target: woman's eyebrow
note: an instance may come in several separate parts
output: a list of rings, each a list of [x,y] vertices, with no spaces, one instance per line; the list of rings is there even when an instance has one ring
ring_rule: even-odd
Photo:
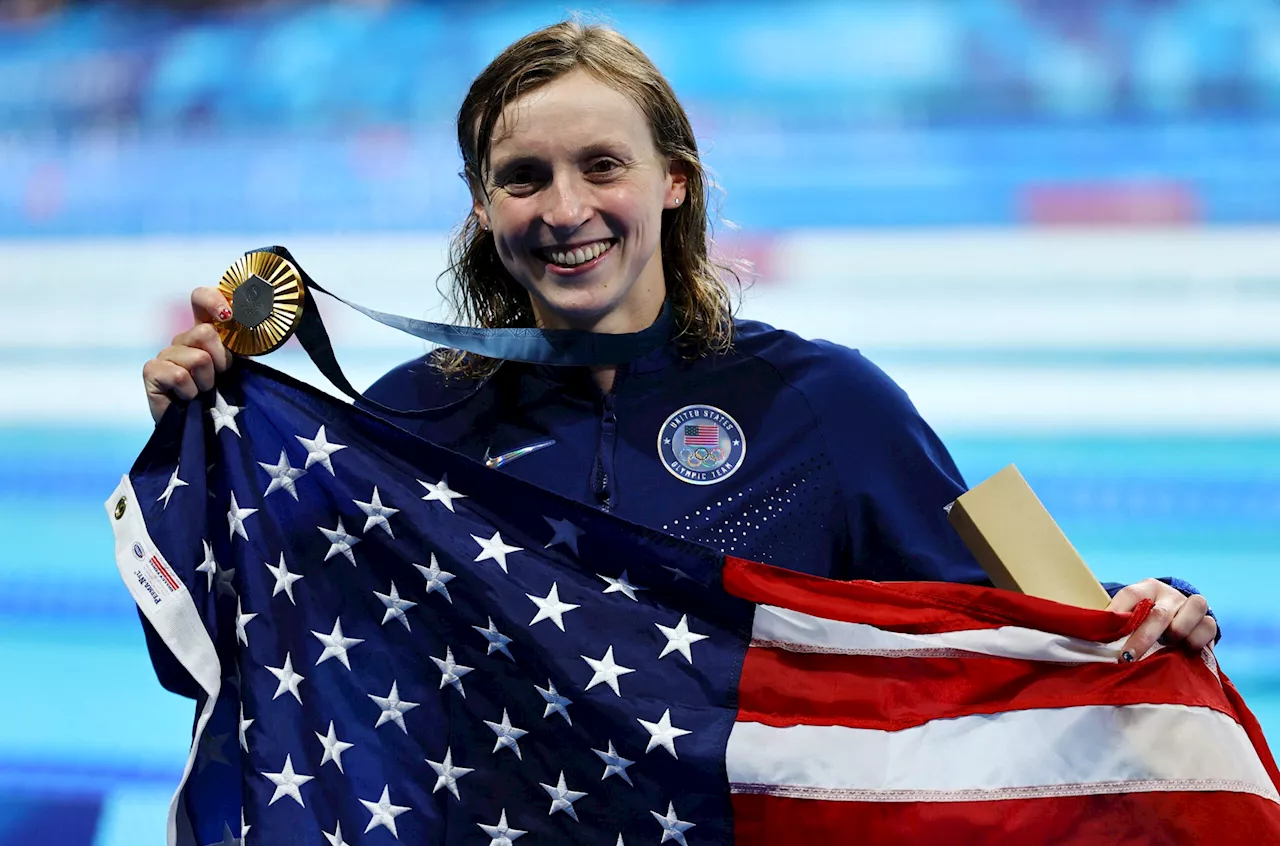
[[[539,157],[530,154],[516,153],[499,157],[492,160],[490,167],[491,172],[495,174],[516,166],[536,164],[540,162]]]
[[[625,142],[611,140],[592,143],[581,148],[578,152],[578,158],[583,159],[606,155],[628,157],[632,154],[630,148]]]

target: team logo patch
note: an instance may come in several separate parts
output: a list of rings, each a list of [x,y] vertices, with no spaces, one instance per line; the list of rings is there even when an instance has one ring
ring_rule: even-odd
[[[658,453],[668,471],[681,480],[690,484],[707,485],[722,481],[737,471],[745,458],[746,440],[738,424],[730,415],[715,407],[699,404],[684,407],[672,414],[661,427],[657,442]]]

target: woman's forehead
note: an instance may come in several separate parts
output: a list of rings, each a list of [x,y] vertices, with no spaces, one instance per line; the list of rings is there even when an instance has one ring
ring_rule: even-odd
[[[513,101],[503,112],[494,128],[490,149],[494,160],[511,155],[546,153],[578,149],[596,144],[642,144],[649,137],[649,128],[643,114],[630,96],[582,71],[573,71]]]

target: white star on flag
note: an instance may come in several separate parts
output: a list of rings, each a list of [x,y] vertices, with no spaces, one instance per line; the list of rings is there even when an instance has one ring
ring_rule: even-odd
[[[504,808],[501,812],[499,823],[495,826],[491,826],[483,824],[477,824],[491,839],[489,846],[510,846],[513,841],[525,835],[528,831],[510,828],[508,825]]]
[[[478,562],[488,559],[496,560],[504,573],[508,572],[506,556],[511,553],[521,551],[521,548],[504,543],[499,532],[495,531],[494,535],[488,540],[475,535],[470,535],[481,547],[481,552],[474,560]]]
[[[461,678],[471,672],[473,668],[462,665],[456,663],[450,647],[446,645],[446,657],[442,659],[433,656],[429,656],[441,672],[442,676],[439,689],[443,689],[446,684],[452,685],[465,699],[466,694],[462,684]]]
[[[501,652],[514,662],[514,658],[506,646],[512,642],[511,638],[498,631],[491,617],[488,617],[488,628],[477,626],[471,626],[487,640],[487,656],[496,651]]]
[[[438,565],[435,554],[431,552],[430,561],[430,567],[425,567],[419,564],[412,565],[426,578],[426,594],[439,591],[451,605],[452,601],[446,585],[454,578],[454,574],[442,570]]]
[[[218,391],[215,391],[215,403],[213,408],[209,409],[209,413],[213,421],[215,436],[225,427],[229,429],[239,437],[240,433],[235,418],[242,408],[237,406],[229,405]]]
[[[268,804],[270,806],[283,796],[288,796],[296,801],[300,806],[305,807],[299,788],[315,778],[311,776],[295,773],[291,763],[291,756],[287,755],[283,769],[278,773],[262,773],[263,776],[275,784],[276,788]]]
[[[295,672],[292,667],[291,654],[287,653],[283,668],[266,667],[279,681],[277,689],[272,698],[277,699],[287,691],[293,695],[301,705],[302,701],[299,690],[299,684],[305,677]]]
[[[606,753],[595,749],[591,750],[605,763],[606,767],[602,777],[602,781],[613,775],[619,776],[628,784],[634,786],[626,770],[634,761],[622,757],[617,754],[613,744],[610,739]]]
[[[308,439],[301,436],[294,437],[309,451],[303,469],[308,469],[314,464],[319,463],[333,475],[336,475],[331,462],[331,456],[338,451],[347,448],[345,445],[328,442],[325,433],[325,427],[321,425],[314,439]]]
[[[329,842],[329,846],[352,846],[343,839],[340,822],[335,822],[335,832],[331,834],[322,830],[322,833]]]
[[[546,598],[535,596],[531,594],[525,594],[539,609],[529,624],[530,627],[542,620],[551,620],[561,631],[565,631],[562,615],[581,606],[574,604],[564,603],[558,598],[558,584],[554,582]]]
[[[618,578],[614,578],[600,574],[596,575],[609,585],[601,592],[607,594],[615,592],[619,592],[633,601],[638,601],[634,591],[645,589],[631,584],[628,579],[627,571],[625,569]]]
[[[248,729],[255,721],[255,719],[246,719],[244,715],[244,707],[243,700],[240,704],[240,712],[238,729],[239,743],[243,751],[248,752],[247,739],[246,733]]]
[[[157,498],[157,502],[163,501],[165,510],[174,491],[179,487],[188,486],[188,483],[179,478],[179,468],[175,467],[165,489],[161,495]]]
[[[233,490],[230,495],[230,508],[228,512],[228,520],[231,538],[238,534],[247,541],[248,536],[244,526],[244,519],[256,513],[258,509],[240,508]]]
[[[247,647],[249,645],[247,636],[246,625],[259,615],[256,613],[243,613],[240,599],[237,595],[237,605],[236,632],[238,641]]]
[[[585,533],[566,519],[555,519],[544,516],[544,520],[553,528],[553,537],[543,548],[549,548],[558,544],[564,544],[577,556],[578,548],[577,539]]]
[[[682,616],[676,627],[667,627],[660,624],[655,624],[668,640],[659,656],[659,660],[674,651],[678,651],[689,663],[693,664],[690,649],[692,644],[708,638],[709,636],[691,632],[688,627],[687,614]]]
[[[554,685],[549,678],[548,689],[543,689],[535,684],[535,688],[545,701],[544,720],[555,713],[559,713],[569,725],[573,724],[567,712],[567,705],[573,704],[571,700],[558,693]]]
[[[271,480],[264,494],[264,498],[277,490],[284,489],[298,502],[298,497],[296,486],[296,480],[307,473],[304,469],[294,468],[289,462],[285,450],[282,449],[277,463],[273,465],[265,462],[258,462],[259,466],[270,476]]]
[[[207,574],[207,589],[212,591],[215,573],[218,567],[218,564],[212,552],[211,546],[207,541],[202,540],[204,555],[203,562],[195,568],[196,572],[202,572]]]
[[[324,751],[321,763],[321,768],[326,763],[332,760],[337,766],[340,772],[344,772],[341,760],[341,754],[354,746],[354,744],[341,741],[337,738],[333,720],[329,724],[327,735],[323,735],[318,732],[314,734],[324,747]]]
[[[675,813],[673,803],[669,803],[668,811],[665,816],[653,811],[649,811],[663,828],[663,834],[660,843],[664,843],[671,839],[683,846],[688,845],[683,833],[697,824],[680,821]]]
[[[463,494],[456,492],[449,487],[446,474],[436,485],[421,480],[417,480],[420,485],[427,489],[428,493],[422,497],[422,501],[439,501],[451,512],[456,513],[453,500],[467,497]]]
[[[395,585],[392,581],[389,594],[384,594],[374,591],[376,597],[387,607],[382,620],[383,625],[393,618],[399,620],[407,630],[411,630],[405,611],[415,607],[417,603],[401,598]]]
[[[634,669],[624,667],[615,663],[612,646],[611,645],[601,659],[593,659],[584,655],[580,656],[594,671],[593,677],[586,686],[585,690],[589,690],[598,684],[605,683],[620,697],[621,696],[618,684],[619,676],[634,672]]]
[[[331,658],[336,657],[350,671],[350,666],[347,651],[354,646],[364,642],[364,639],[349,638],[344,636],[341,625],[340,618],[335,618],[335,623],[331,634],[325,634],[313,630],[311,633],[318,638],[325,648],[316,662],[316,666]]]
[[[347,533],[340,517],[334,530],[330,530],[321,526],[317,527],[325,536],[329,540],[331,545],[323,560],[328,560],[338,554],[342,554],[354,565],[356,564],[352,549],[361,539]]]
[[[553,787],[544,783],[539,783],[552,799],[551,806],[548,815],[554,814],[558,811],[562,811],[578,822],[578,817],[572,803],[588,795],[584,792],[574,791],[567,788],[563,770],[561,770],[557,785]]]
[[[395,818],[413,809],[408,807],[393,805],[389,799],[389,785],[385,785],[380,798],[377,802],[365,800],[359,800],[373,816],[365,830],[366,834],[378,826],[386,827],[398,841]]]
[[[654,723],[639,719],[637,720],[651,735],[646,748],[646,753],[650,752],[658,746],[662,746],[674,757],[678,758],[674,743],[675,739],[692,732],[672,726],[670,719],[670,709],[667,709],[658,722]]]
[[[517,741],[528,732],[514,727],[509,720],[508,711],[504,708],[502,719],[500,723],[485,720],[484,722],[495,732],[496,740],[492,753],[496,753],[503,748],[512,748],[518,759],[522,760],[522,755]]]
[[[389,523],[388,518],[397,514],[400,510],[385,506],[381,503],[380,496],[377,486],[375,484],[370,502],[354,500],[355,504],[364,512],[367,518],[363,530],[365,534],[375,527],[382,527],[390,537],[395,538]]]
[[[417,707],[421,703],[417,703],[401,700],[398,693],[397,683],[394,681],[388,697],[381,697],[370,694],[369,696],[382,710],[375,727],[379,727],[388,722],[393,722],[397,725],[407,734],[407,728],[404,721],[404,713]]]
[[[272,595],[273,597],[284,591],[290,602],[296,606],[296,601],[292,593],[293,583],[304,578],[302,574],[291,573],[288,568],[282,551],[280,558],[280,563],[278,567],[267,564],[267,569],[271,572],[275,579]]]
[[[437,773],[438,777],[432,792],[437,792],[443,788],[447,789],[460,801],[457,782],[458,779],[474,771],[474,768],[457,767],[452,764],[451,757],[451,749],[447,748],[443,762],[426,761],[433,769]]]

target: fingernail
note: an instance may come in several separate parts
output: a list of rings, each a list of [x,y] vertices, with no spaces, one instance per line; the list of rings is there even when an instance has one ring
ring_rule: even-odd
[[[219,320],[224,321],[224,322],[230,320],[232,316],[232,312],[228,308],[224,307],[219,310],[218,315]]]
[[[1121,657],[1124,662],[1129,663],[1133,662],[1135,660],[1134,655],[1129,651],[1127,650],[1122,652]]]

